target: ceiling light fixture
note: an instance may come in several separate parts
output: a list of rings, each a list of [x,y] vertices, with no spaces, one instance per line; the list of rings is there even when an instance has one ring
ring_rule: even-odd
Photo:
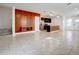
[[[75,8],[75,10],[78,10],[78,8]]]
[[[58,15],[55,17],[60,18],[60,16]]]

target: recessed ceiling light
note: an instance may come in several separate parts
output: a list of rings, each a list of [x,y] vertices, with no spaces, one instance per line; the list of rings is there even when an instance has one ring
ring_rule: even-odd
[[[60,18],[59,14],[58,16],[55,17]]]
[[[78,10],[78,8],[75,8],[75,10]]]
[[[55,16],[53,14],[49,14],[51,16]]]

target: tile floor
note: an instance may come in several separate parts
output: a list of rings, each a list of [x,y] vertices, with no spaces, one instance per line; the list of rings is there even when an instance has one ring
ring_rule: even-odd
[[[38,32],[26,34],[15,35],[17,36],[15,37],[10,36],[12,35],[0,36],[0,55],[75,55],[79,54],[79,31],[62,31],[53,33],[43,32]]]

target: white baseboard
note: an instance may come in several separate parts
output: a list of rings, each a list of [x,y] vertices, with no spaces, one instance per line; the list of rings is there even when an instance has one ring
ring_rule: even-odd
[[[23,34],[30,33],[41,32],[39,31],[29,31],[27,32],[19,32],[12,35],[14,38],[16,35]]]
[[[15,33],[15,35],[22,34],[29,33],[33,33],[37,31],[29,31],[27,32],[23,32]]]

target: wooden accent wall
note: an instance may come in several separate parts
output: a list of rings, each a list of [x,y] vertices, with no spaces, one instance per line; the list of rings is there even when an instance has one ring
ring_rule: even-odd
[[[29,27],[32,27],[32,30],[36,29],[35,28],[35,23],[34,25],[35,17],[36,16],[40,16],[40,14],[28,11],[21,10],[17,9],[15,9],[15,32],[25,32],[29,30],[25,30]],[[22,19],[20,18],[25,17],[26,19],[27,25],[22,29],[21,21]]]

